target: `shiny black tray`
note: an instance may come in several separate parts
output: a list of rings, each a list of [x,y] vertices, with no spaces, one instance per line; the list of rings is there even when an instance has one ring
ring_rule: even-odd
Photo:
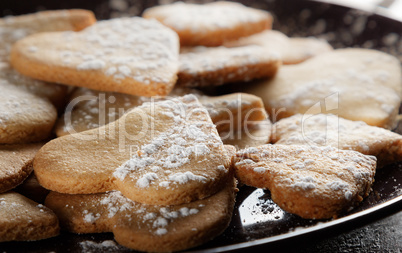
[[[285,242],[293,243],[336,230],[341,232],[345,229],[358,225],[363,221],[379,215],[387,215],[386,211],[391,208],[398,210],[402,203],[402,163],[397,163],[377,170],[372,193],[356,208],[344,216],[334,220],[307,220],[283,211],[271,200],[269,191],[242,186],[238,194],[231,224],[223,234],[211,241],[190,251],[214,252],[227,251],[238,251],[254,249],[263,249],[268,246],[278,251]],[[246,5],[271,11],[275,18],[274,29],[280,30],[291,36],[316,36],[327,39],[335,48],[350,47],[364,47],[378,49],[394,55],[402,59],[402,39],[392,40],[395,34],[402,34],[402,23],[374,13],[370,13],[336,5],[316,1],[294,0],[263,0],[259,1],[239,1]],[[78,235],[62,232],[60,236],[42,241],[30,242],[18,242],[0,243],[0,252],[132,252],[130,250],[120,246],[113,247],[101,246],[101,242],[113,240],[113,233]],[[53,1],[48,0],[38,1],[0,1],[1,15],[22,14],[45,9],[84,8],[93,10],[99,20],[126,13],[114,8],[110,5],[110,1]],[[124,0],[131,8],[127,13],[134,14],[140,14],[143,9],[155,5],[158,1],[146,1]],[[223,86],[211,92],[221,93],[227,92],[228,87]],[[402,124],[395,131],[402,134]],[[96,246],[90,247],[88,241],[92,242]]]

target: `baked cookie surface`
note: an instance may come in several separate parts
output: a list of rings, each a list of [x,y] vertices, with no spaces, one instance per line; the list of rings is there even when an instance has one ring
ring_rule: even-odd
[[[182,250],[196,246],[210,240],[220,234],[228,225],[231,219],[236,189],[232,179],[232,183],[226,183],[223,189],[210,197],[185,204],[169,206],[161,206],[145,205],[129,200],[119,192],[109,192],[100,194],[84,195],[70,195],[51,192],[46,199],[46,205],[53,209],[60,219],[61,226],[74,233],[88,233],[113,232],[116,240],[120,244],[135,250],[158,252],[168,252]]]
[[[258,121],[266,119],[267,117],[263,104],[260,98],[253,95],[242,93],[236,93],[219,96],[207,96],[196,90],[183,88],[175,88],[166,98],[158,97],[150,98],[112,92],[102,92],[91,90],[84,88],[77,88],[70,98],[70,102],[63,116],[58,119],[55,129],[57,136],[62,136],[87,130],[96,128],[115,121],[131,109],[141,105],[146,102],[157,101],[176,97],[191,93],[196,95],[202,105],[207,109],[213,123],[216,125],[218,132],[229,131],[234,131],[243,128],[244,121]]]
[[[281,32],[273,30],[265,30],[265,31],[246,37],[240,38],[239,40],[231,41],[223,44],[228,47],[236,47],[252,45],[258,45],[265,48],[267,50],[279,54],[280,58],[285,65],[292,64],[296,64],[304,61],[314,56],[333,50],[332,46],[327,43],[329,42],[312,37],[305,38],[301,37],[290,38]]]
[[[8,62],[4,62],[0,64],[0,79],[5,80],[11,85],[15,86],[30,93],[39,97],[50,101],[57,109],[61,110],[65,104],[68,91],[68,86],[58,84],[45,82],[33,79],[22,75],[10,66]]]
[[[0,145],[0,193],[5,192],[14,188],[19,185],[30,175],[33,170],[32,166],[32,162],[36,153],[43,145],[43,143],[35,143],[37,144],[32,144]]]
[[[27,198],[15,192],[0,193],[0,242],[11,241],[31,241],[44,239],[56,236],[59,234],[59,225],[57,217],[50,209]]]
[[[335,113],[344,118],[356,121],[363,121],[370,125],[393,129],[396,124],[396,118],[401,100],[401,69],[399,61],[395,57],[379,51],[367,49],[350,48],[348,49],[339,49],[316,56],[297,65],[286,65],[280,68],[276,76],[269,80],[261,82],[255,85],[250,85],[241,91],[260,96],[269,113],[276,115],[278,120],[299,113],[315,114],[320,113]]]
[[[307,219],[325,219],[337,216],[349,210],[360,203],[369,193],[374,179],[376,160],[375,156],[367,156],[355,151],[345,150],[340,150],[330,147],[313,147],[297,145],[280,145],[275,144],[249,148],[238,151],[235,160],[236,176],[240,182],[256,187],[270,190],[272,200],[286,211]]]
[[[12,66],[21,73],[36,79],[47,81],[91,88],[106,91],[114,91],[128,94],[149,96],[158,95],[168,95],[177,79],[179,42],[177,36],[173,31],[154,20],[147,20],[137,17],[123,18],[101,21],[79,32],[59,32],[35,34],[18,41],[13,47],[10,58]]]
[[[9,55],[13,44],[18,40],[30,35],[41,32],[62,31],[79,31],[96,22],[94,15],[91,11],[75,9],[76,10],[67,10],[43,11],[31,14],[16,16],[10,16],[0,19],[0,78],[6,80],[11,84],[18,86],[34,94],[48,99],[58,108],[63,107],[64,98],[67,93],[67,87],[61,85],[48,83],[33,79],[23,76],[10,67],[9,60]]]
[[[25,143],[41,141],[49,137],[54,124],[57,118],[57,113],[55,107],[47,100],[32,94],[11,84],[4,80],[0,80],[0,85],[2,92],[0,96],[0,143],[4,144]]]
[[[224,132],[220,132],[220,136],[224,144],[228,145],[232,145],[238,149],[243,149],[251,147],[255,147],[263,145],[269,143],[271,139],[272,124],[269,119],[256,122],[250,122],[247,124],[243,125],[241,130],[237,130]]]
[[[64,105],[64,98],[67,92],[67,88],[61,85],[46,83],[23,76],[10,67],[9,57],[11,46],[18,40],[35,33],[47,31],[78,30],[90,25],[95,22],[94,16],[92,12],[83,10],[66,10],[64,11],[45,11],[26,15],[5,17],[0,19],[0,85],[2,92],[2,99],[0,99],[0,143],[20,143],[33,142],[42,140],[48,136],[55,121],[56,111],[52,104],[58,108]],[[51,105],[48,100],[52,101]]]
[[[308,115],[297,114],[288,118],[283,119],[275,123],[273,127],[272,142],[277,144],[294,145],[306,145],[329,146],[345,150],[354,150],[367,155],[372,155],[377,157],[379,166],[388,163],[399,161],[402,159],[402,136],[398,134],[382,128],[368,125],[363,122],[352,121],[341,118],[335,115],[326,114]]]
[[[120,191],[127,197],[135,201],[150,204],[180,204],[207,197],[217,192],[230,174],[234,148],[224,146],[207,112],[192,94],[181,98],[153,103],[147,103],[130,111],[118,120],[99,128],[55,139],[46,144],[35,157],[34,164],[34,170],[40,184],[46,188],[57,192],[74,194],[103,192],[115,189]]]
[[[281,65],[281,61],[279,56],[276,52],[264,47],[256,45],[248,45],[231,48],[221,47],[202,47],[182,48],[180,55],[180,67],[178,77],[177,86],[192,87],[214,86],[223,84],[271,77],[275,75]]]
[[[272,24],[272,17],[268,12],[261,10],[249,8],[238,3],[221,1],[201,5],[179,2],[168,5],[158,6],[150,8],[144,11],[143,17],[149,19],[156,19],[177,32],[180,38],[180,44],[183,46],[194,46],[198,45],[211,46],[217,46],[221,45],[226,41],[235,39],[253,34],[271,28]]]

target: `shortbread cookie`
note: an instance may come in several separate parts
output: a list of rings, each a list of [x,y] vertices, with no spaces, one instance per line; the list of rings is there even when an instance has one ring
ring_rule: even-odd
[[[58,137],[97,128],[114,121],[118,119],[129,110],[133,108],[141,105],[145,102],[150,102],[152,98],[131,95],[114,92],[103,92],[82,88],[77,88],[71,95],[69,104],[67,106],[64,113],[58,120],[56,124],[55,131]]]
[[[264,120],[268,117],[261,99],[256,96],[244,93],[233,93],[228,95],[216,96],[205,96],[199,95],[198,98],[201,104],[207,109],[209,114],[219,133],[227,131],[232,131],[243,130],[247,124]]]
[[[297,65],[289,65],[281,67],[276,76],[270,80],[261,82],[253,86],[249,85],[242,91],[260,96],[270,114],[276,115],[278,119],[301,113],[315,114],[320,113],[335,113],[343,118],[356,121],[363,121],[370,125],[388,128],[395,127],[399,106],[401,101],[400,97],[402,86],[402,82],[400,62],[393,56],[375,50],[351,48],[349,49],[340,49],[319,55]]]
[[[60,220],[61,226],[74,233],[88,233],[113,232],[117,242],[127,247],[141,251],[168,252],[182,250],[199,245],[219,235],[228,225],[231,218],[234,203],[236,187],[232,184],[227,183],[223,189],[211,197],[186,204],[171,206],[155,206],[142,204],[129,200],[118,191],[89,195],[70,195],[51,192],[46,199],[46,205],[55,211]]]
[[[179,41],[176,33],[154,20],[148,20],[137,17],[124,18],[101,21],[79,32],[59,32],[35,34],[18,41],[13,47],[11,53],[11,64],[22,74],[41,80],[91,88],[106,91],[113,91],[136,95],[150,96],[157,95],[167,95],[171,90],[177,78]]]
[[[11,84],[25,89],[34,94],[49,99],[59,110],[64,104],[64,100],[67,93],[67,88],[61,85],[46,83],[23,76],[10,67],[9,60],[9,56],[11,47],[16,41],[34,33],[56,31],[72,30],[77,31],[91,25],[96,21],[94,15],[91,11],[83,10],[59,10],[55,11],[44,11],[32,14],[17,16],[10,16],[0,19],[0,79],[6,80]]]
[[[217,46],[221,45],[226,41],[232,40],[260,32],[266,29],[270,29],[272,25],[272,16],[266,11],[246,7],[238,3],[221,1],[202,5],[178,2],[168,5],[158,6],[147,9],[142,16],[149,19],[156,19],[177,32],[180,38],[180,44],[183,46],[193,46],[197,45],[212,46]]]
[[[255,79],[271,77],[275,75],[281,64],[279,55],[269,49],[255,45],[244,46],[232,48],[220,47],[211,48],[203,47],[198,47],[182,49],[180,55],[180,69],[178,75],[178,86],[192,87],[213,86],[242,81],[249,81]]]
[[[46,189],[41,186],[37,180],[37,179],[34,173],[31,173],[27,179],[21,184],[12,191],[14,191],[19,193],[26,197],[27,197],[32,200],[39,203],[44,203],[46,197],[49,192],[50,191]]]
[[[234,148],[225,148],[207,112],[192,94],[181,98],[153,103],[147,103],[130,111],[124,115],[118,120],[99,128],[55,139],[47,143],[37,154],[34,161],[34,170],[40,184],[48,189],[62,193],[79,194],[103,192],[111,190],[119,190],[127,197],[135,201],[148,204],[181,204],[210,196],[220,190],[223,182],[227,180],[231,169],[231,159]]]
[[[273,30],[265,30],[263,32],[239,39],[240,40],[230,41],[226,43],[225,42],[225,46],[232,47],[238,47],[250,45],[258,45],[278,54],[279,54],[283,64],[296,64],[304,61],[314,56],[333,50],[332,46],[327,43],[326,41],[312,37],[303,38],[299,37],[295,38],[290,38],[281,32]]]
[[[306,145],[329,146],[346,150],[354,150],[364,154],[376,156],[378,160],[377,164],[382,165],[385,163],[390,163],[402,160],[402,136],[398,134],[382,128],[367,125],[366,123],[347,120],[334,115],[324,114],[311,115],[307,114],[304,115],[298,114],[291,117],[283,119],[274,124],[272,139],[272,143],[291,145]]]
[[[35,33],[58,31],[79,31],[96,22],[94,14],[91,11],[75,9],[77,10],[66,10],[42,11],[37,13],[17,16],[9,16],[4,18],[0,18],[0,57],[1,61],[8,61],[9,54],[12,44],[18,40]]]
[[[278,145],[265,145],[242,150],[237,153],[235,160],[236,177],[243,183],[252,186],[271,190],[271,199],[286,211],[308,219],[325,219],[337,216],[359,204],[369,193],[374,179],[376,160],[375,156],[367,156],[355,151],[341,150],[331,147],[324,148],[295,145]]]
[[[262,121],[249,123],[243,125],[241,130],[233,131],[221,132],[220,135],[223,143],[229,145],[233,145],[237,149],[241,149],[260,146],[269,143],[271,136],[272,124],[269,119],[267,119]]]
[[[20,74],[16,71],[7,63],[4,64],[0,63],[0,79],[7,80],[9,84],[14,85],[29,92],[30,93],[43,98],[47,99],[58,109],[62,109],[64,106],[66,101],[66,97],[68,90],[67,86],[62,85],[58,84],[44,82],[27,77]]]
[[[69,99],[69,103],[65,110],[64,115],[57,121],[55,129],[56,135],[60,137],[65,135],[84,131],[100,127],[116,120],[131,109],[141,105],[146,102],[156,102],[161,100],[168,99],[189,94],[199,95],[203,94],[201,92],[193,89],[181,88],[177,88],[173,89],[169,96],[163,97],[147,97],[137,96],[113,92],[104,92],[77,87],[72,93]]]
[[[41,141],[47,138],[50,134],[57,117],[57,112],[53,105],[46,99],[41,98],[15,86],[10,84],[6,81],[0,79],[1,94],[0,95],[0,144],[24,143]]]
[[[32,166],[32,162],[36,153],[43,145],[41,142],[36,144],[30,144],[8,145],[0,145],[0,193],[5,192],[12,189],[23,182],[30,174],[33,170]]]
[[[28,241],[39,240],[53,237],[59,234],[59,225],[57,217],[50,209],[27,198],[15,192],[0,193],[0,242],[11,241]]]
[[[146,102],[162,100],[164,98],[150,98],[110,92],[101,92],[78,87],[73,93],[65,113],[58,121],[55,129],[57,136],[62,136],[100,127],[116,120],[129,110]],[[216,125],[218,132],[224,131],[242,129],[245,121],[258,121],[266,119],[267,117],[264,107],[260,98],[256,96],[242,93],[237,93],[214,97],[201,95],[201,93],[192,89],[179,89],[175,88],[167,98],[176,97],[180,95],[191,93],[195,93],[202,105],[206,107],[214,124]]]

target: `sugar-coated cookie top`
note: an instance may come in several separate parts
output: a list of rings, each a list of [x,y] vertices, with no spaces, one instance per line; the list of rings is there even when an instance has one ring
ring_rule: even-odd
[[[202,109],[197,105],[195,96],[191,95],[183,96],[183,99],[186,103],[178,103],[171,100],[158,102],[156,106],[162,117],[167,117],[173,119],[176,124],[166,132],[157,133],[150,143],[141,146],[137,152],[126,162],[115,171],[113,175],[123,181],[128,174],[135,172],[135,174],[131,174],[132,178],[137,178],[137,186],[141,188],[147,187],[155,180],[159,181],[159,187],[168,188],[173,184],[184,184],[190,181],[194,181],[207,182],[209,176],[207,174],[203,175],[197,175],[190,171],[182,171],[184,165],[196,160],[199,162],[205,161],[210,158],[213,147],[218,147],[223,145],[222,141],[217,133],[214,129],[212,122],[204,121],[208,114],[207,109]],[[222,170],[226,170],[225,165],[218,165]],[[147,108],[151,105],[145,103],[142,107]],[[181,168],[180,172],[174,171]]]
[[[10,50],[13,43],[29,35],[40,32],[72,30],[80,30],[90,25],[95,22],[94,14],[91,11],[75,9],[77,10],[66,10],[42,11],[37,13],[17,16],[8,16],[0,19],[0,61],[8,61]]]
[[[0,129],[3,131],[0,131],[0,136],[3,137],[7,135],[7,131],[3,130],[12,126],[16,127],[20,118],[18,117],[31,117],[34,113],[36,116],[43,115],[44,119],[41,121],[50,120],[54,120],[48,115],[54,114],[55,109],[52,106],[48,101],[40,98],[30,93],[25,90],[19,88],[5,80],[0,79],[0,86],[3,93],[0,95],[1,99],[0,108]],[[40,120],[32,118],[32,120]]]
[[[195,4],[191,4],[180,2],[176,2],[170,5],[164,5],[151,8],[144,13],[144,16],[150,17],[154,17],[163,21],[163,23],[176,30],[190,30],[193,32],[203,33],[212,30],[229,28],[244,24],[258,22],[267,18],[267,12],[246,7],[238,3],[221,1],[203,5]]]
[[[237,153],[237,158],[236,167],[248,167],[257,173],[269,173],[275,182],[275,187],[282,185],[292,188],[298,191],[304,191],[310,195],[341,196],[348,201],[351,200],[352,194],[356,193],[356,188],[366,183],[371,181],[374,176],[376,161],[376,157],[364,155],[358,152],[339,150],[333,147],[325,146],[327,147],[288,145],[265,145],[255,148],[254,147],[242,150]]]
[[[389,130],[369,125],[360,121],[353,121],[341,118],[335,115],[328,114],[304,115],[298,114],[284,119],[276,123],[274,127],[274,142],[279,144],[294,145],[317,145],[321,146],[326,145],[347,150],[354,150],[366,154],[374,155],[381,159],[383,155],[389,163],[401,159],[402,152],[399,144],[402,140],[402,136]]]
[[[70,51],[66,50],[60,53],[66,64],[74,57],[80,57],[81,61],[77,66],[77,70],[100,69],[104,70],[106,75],[111,75],[118,80],[130,76],[142,82],[145,77],[137,74],[141,71],[152,70],[168,64],[169,60],[173,60],[177,59],[178,47],[178,40],[175,33],[158,22],[154,20],[147,20],[136,17],[133,18],[124,18],[102,21],[84,30],[80,37],[85,44],[80,50]],[[67,41],[71,38],[67,32],[65,35]],[[100,51],[98,46],[103,49]]]
[[[244,91],[261,97],[268,108],[287,108],[279,117],[289,116],[299,113],[305,113],[314,114],[322,111],[319,102],[325,99],[325,109],[327,113],[336,109],[339,116],[350,120],[363,121],[368,124],[388,128],[395,128],[395,118],[400,103],[402,87],[401,82],[401,68],[398,59],[391,55],[375,50],[352,48],[334,50],[311,58],[299,64],[282,66],[274,78],[262,82],[258,85],[246,87]]]
[[[20,41],[20,50],[29,57],[41,63],[45,58],[47,64],[56,65],[81,71],[92,70],[102,72],[107,76],[111,76],[116,80],[131,78],[143,84],[169,82],[175,74],[174,69],[178,68],[177,63],[179,44],[177,34],[155,20],[148,20],[139,17],[121,18],[101,21],[79,32],[45,33],[34,35]],[[162,71],[164,67],[173,71]]]

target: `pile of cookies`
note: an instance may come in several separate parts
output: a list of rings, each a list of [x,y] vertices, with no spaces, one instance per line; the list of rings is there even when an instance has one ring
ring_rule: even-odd
[[[402,94],[400,62],[393,56],[370,49],[333,49],[327,42],[314,38],[290,38],[278,31],[271,30],[273,19],[269,12],[247,7],[237,3],[221,1],[201,5],[178,2],[146,9],[142,17],[129,17],[97,21],[92,13],[84,10],[48,11],[0,19],[0,84],[4,90],[0,105],[0,165],[0,241],[37,240],[57,236],[61,229],[76,233],[93,233],[112,232],[119,244],[140,251],[170,252],[194,247],[215,238],[229,226],[234,206],[238,183],[270,190],[273,201],[286,211],[307,219],[333,219],[356,207],[370,192],[376,169],[385,164],[402,160],[402,136],[387,130],[395,127]],[[206,95],[201,88],[224,85],[234,92],[218,96]]]

